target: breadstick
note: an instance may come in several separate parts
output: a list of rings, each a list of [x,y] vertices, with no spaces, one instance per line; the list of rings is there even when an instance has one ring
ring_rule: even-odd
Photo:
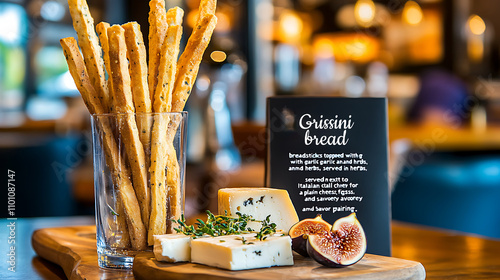
[[[153,235],[164,234],[167,228],[166,198],[165,169],[170,156],[167,152],[168,147],[167,136],[169,124],[169,117],[165,115],[155,116],[153,128],[151,156],[150,181],[152,205],[148,236],[148,241],[151,246],[154,241]],[[173,25],[168,28],[166,37],[163,44],[159,70],[160,70],[159,83],[162,86],[158,86],[155,93],[154,108],[155,112],[160,113],[170,112],[173,87],[175,79],[176,68],[180,42],[182,35],[182,27],[179,25]],[[176,202],[174,207],[171,203],[170,208],[181,207]],[[171,218],[180,218],[180,215],[177,216]]]
[[[175,8],[172,8],[167,11],[166,18],[168,25],[168,26],[177,25],[182,25],[184,13],[184,11],[182,8],[178,7],[173,7]]]
[[[198,11],[197,22],[196,20],[197,26],[203,18],[208,15],[215,15],[217,0],[201,0],[200,3]]]
[[[177,66],[177,73],[172,100],[172,112],[181,112],[183,109],[188,98],[197,75],[199,67],[204,52],[207,47],[216,24],[216,19],[215,15],[209,14],[202,19],[193,32],[188,41],[186,48],[181,57]],[[180,186],[180,177],[175,150],[171,149],[169,153],[169,160],[167,166],[167,175],[172,175],[167,181],[169,192],[171,216],[176,217],[180,216],[183,197]],[[172,143],[179,124],[179,120],[174,120],[168,132],[167,139],[167,143]],[[170,225],[169,230],[172,230]]]
[[[110,26],[110,24],[106,22],[100,22],[100,23],[96,25],[96,30],[98,34],[100,43],[101,43],[103,54],[103,58],[105,67],[108,74],[108,78],[107,85],[109,94],[109,98],[112,98],[112,91],[113,93],[111,78],[110,80],[111,74],[110,64],[109,57],[109,42],[107,34],[107,30]],[[108,107],[111,113],[113,111],[112,104],[112,100],[108,100],[108,103],[109,101]]]
[[[168,127],[169,119],[166,114],[154,114],[154,119],[152,132],[151,155],[150,177],[151,199],[151,212],[148,233],[148,245],[154,245],[154,240],[153,235],[166,234],[166,223],[167,215],[166,211],[167,199],[167,193],[165,183],[165,172],[167,153],[166,146],[167,148],[166,136]]]
[[[155,89],[158,83],[158,70],[160,58],[160,53],[166,33],[167,29],[165,4],[164,0],[151,0],[149,4],[150,6],[149,18],[148,20],[150,25],[149,28],[149,47],[148,82],[150,94],[150,99],[153,100],[154,98]]]
[[[109,104],[109,95],[105,79],[101,48],[99,45],[98,39],[94,29],[94,21],[91,15],[86,0],[68,0],[68,3],[71,16],[73,20],[73,25],[76,32],[77,32],[79,45],[82,50],[85,63],[91,83],[98,95],[104,108]]]
[[[146,157],[146,171],[150,165],[150,145],[152,120],[147,113],[152,113],[152,103],[150,97],[148,86],[148,70],[145,45],[144,45],[142,32],[140,30],[140,25],[136,22],[130,22],[122,25],[125,31],[125,40],[127,47],[127,57],[129,61],[129,70],[131,78],[133,101],[135,106],[137,127],[138,127],[141,142],[143,145]]]
[[[181,218],[183,202],[183,195],[181,186],[179,165],[175,149],[172,142],[168,147],[164,147],[167,151],[166,172],[167,178],[166,182],[167,186],[169,206],[170,211],[169,216],[170,219],[167,222],[167,233],[171,233],[174,231],[171,219],[177,220]],[[169,25],[168,33],[162,49],[162,60],[160,63],[160,71],[162,71],[164,57],[169,57],[169,55],[165,55],[167,52],[165,48],[174,49],[175,53],[171,55],[172,63],[166,63],[171,65],[172,69],[165,69],[165,73],[168,78],[166,79],[171,83],[166,100],[167,105],[166,112],[171,112],[172,92],[173,84],[175,80],[176,65],[175,61],[177,58],[180,45],[180,40],[182,29],[182,23],[184,11],[177,7],[167,10],[167,21]],[[176,33],[179,38],[173,42],[167,42],[173,37],[170,32]],[[169,124],[169,130],[176,130],[177,126]],[[175,31],[175,27],[180,30]],[[170,131],[167,133],[176,133]],[[167,138],[167,135],[162,136]],[[162,95],[160,92],[160,98]]]
[[[146,230],[141,220],[139,204],[130,180],[130,175],[128,170],[124,163],[119,157],[119,150],[109,123],[105,121],[99,121],[103,135],[103,146],[106,157],[106,161],[111,173],[114,184],[118,191],[118,198],[122,202],[125,214],[118,213],[122,218],[116,220],[123,233],[127,233],[127,227],[123,221],[122,217],[126,217],[129,224],[129,233],[132,238],[132,247],[136,250],[141,250],[145,248],[146,244],[145,240],[146,234]],[[71,37],[60,40],[68,65],[69,70],[77,86],[88,109],[91,114],[103,114],[105,112],[95,91],[91,84],[75,39]],[[129,235],[123,234],[122,238],[122,245],[126,245],[128,241],[123,239]]]
[[[185,49],[180,58],[177,67],[177,74],[174,89],[172,103],[172,112],[180,112],[183,110],[197,76],[197,75],[203,54],[208,45],[217,21],[216,16],[208,13],[195,28],[189,39]]]
[[[201,24],[201,20],[208,15],[215,15],[217,0],[201,0],[199,5],[198,12],[196,20],[196,26],[198,26]],[[182,56],[179,58],[178,65],[185,64],[185,61],[186,57]]]
[[[177,220],[181,218],[184,201],[184,193],[182,192],[181,185],[180,170],[177,157],[175,148],[173,143],[169,143],[167,154],[167,164],[166,173],[167,171],[166,181],[168,192],[169,202],[170,208],[170,215],[171,219]],[[176,231],[174,229],[177,225],[173,223],[169,219],[167,226],[167,233],[173,233]],[[172,124],[169,129],[174,129],[178,125]]]
[[[144,149],[140,139],[135,119],[133,114],[135,110],[132,98],[132,94],[130,86],[130,77],[126,55],[125,31],[120,25],[114,25],[108,29],[109,45],[109,56],[111,63],[111,74],[113,86],[113,96],[114,106],[117,113],[125,113],[119,120],[120,124],[124,126],[120,131],[129,161],[133,177],[134,188],[141,208],[141,213],[143,222],[147,227],[150,210],[149,195],[147,184],[147,171],[145,161]]]
[[[101,100],[97,95],[91,83],[76,41],[73,37],[68,37],[60,40],[61,45],[68,65],[69,71],[73,78],[77,87],[82,96],[84,102],[90,113],[91,114],[102,114],[106,112],[101,105]]]
[[[121,197],[118,193],[115,198],[116,200],[115,210],[116,214],[116,219],[117,231],[122,233],[121,238],[117,239],[117,243],[115,248],[130,248],[130,237],[127,226],[128,221],[127,220],[125,212],[125,208]],[[115,186],[119,183],[113,175],[112,179]]]
[[[159,67],[158,85],[155,92],[154,111],[159,113],[170,112],[172,104],[172,96],[177,68],[177,59],[179,52],[180,41],[182,36],[182,26],[178,25],[172,25],[174,26],[169,26],[166,38],[162,47],[160,64]]]
[[[102,130],[104,139],[102,144],[104,148],[107,163],[110,168],[111,174],[115,185],[118,189],[118,194],[123,204],[132,246],[133,250],[144,250],[147,246],[146,242],[147,232],[141,217],[141,208],[132,184],[130,178],[131,174],[126,165],[124,160],[121,160],[119,156],[120,152],[118,146],[114,137],[112,128],[106,121],[101,121]]]

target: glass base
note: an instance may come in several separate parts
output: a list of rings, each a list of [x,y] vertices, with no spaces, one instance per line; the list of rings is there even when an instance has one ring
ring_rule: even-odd
[[[131,269],[133,265],[134,257],[107,250],[102,250],[102,252],[101,253],[98,249],[98,263],[99,267],[103,268],[124,269]]]

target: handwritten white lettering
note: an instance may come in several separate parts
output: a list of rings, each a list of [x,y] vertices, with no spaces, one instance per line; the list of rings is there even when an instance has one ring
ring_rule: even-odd
[[[345,119],[339,118],[338,114],[332,119],[325,118],[321,115],[317,118],[313,118],[312,114],[306,113],[301,116],[299,120],[299,124],[300,128],[306,130],[304,138],[305,145],[311,145],[311,144],[324,146],[331,145],[338,145],[340,146],[345,145],[349,142],[349,138],[347,138],[347,131],[353,128],[355,123],[352,119],[351,115]],[[344,130],[340,135],[322,135],[320,136],[311,134],[311,129],[318,130]]]

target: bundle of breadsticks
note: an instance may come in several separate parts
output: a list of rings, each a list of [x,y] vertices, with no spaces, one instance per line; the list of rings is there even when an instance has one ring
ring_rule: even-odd
[[[109,113],[117,113],[119,130],[104,120],[97,122],[103,135],[102,146],[117,195],[116,200],[117,227],[122,231],[121,247],[140,251],[153,243],[153,235],[168,233],[172,231],[170,219],[178,219],[182,211],[181,177],[173,143],[179,120],[167,114],[153,114],[182,111],[189,96],[197,75],[203,54],[208,45],[217,21],[215,16],[216,0],[201,0],[196,24],[180,57],[179,52],[182,33],[183,10],[179,6],[166,11],[164,0],[151,0],[149,16],[149,49],[147,54],[139,24],[135,22],[112,26],[104,21],[94,26],[86,0],[68,0],[69,8],[78,38],[78,44],[72,36],[60,40],[72,76],[90,113],[94,115]],[[127,161],[120,159],[119,143],[123,143]]]

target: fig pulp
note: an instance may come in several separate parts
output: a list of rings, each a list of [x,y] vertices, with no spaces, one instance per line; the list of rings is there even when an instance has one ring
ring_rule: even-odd
[[[308,236],[307,249],[308,255],[318,262],[329,267],[342,267],[354,264],[360,260],[364,255],[366,251],[366,239],[365,234],[361,226],[354,213],[350,215],[340,219],[335,222],[331,231],[326,231]]]
[[[317,217],[313,219],[311,218],[302,220],[297,223],[291,227],[288,234],[292,239],[292,249],[298,253],[303,256],[308,257],[307,248],[307,236],[313,234],[324,232],[329,232],[332,226],[328,223],[322,219],[321,215],[317,215]]]

